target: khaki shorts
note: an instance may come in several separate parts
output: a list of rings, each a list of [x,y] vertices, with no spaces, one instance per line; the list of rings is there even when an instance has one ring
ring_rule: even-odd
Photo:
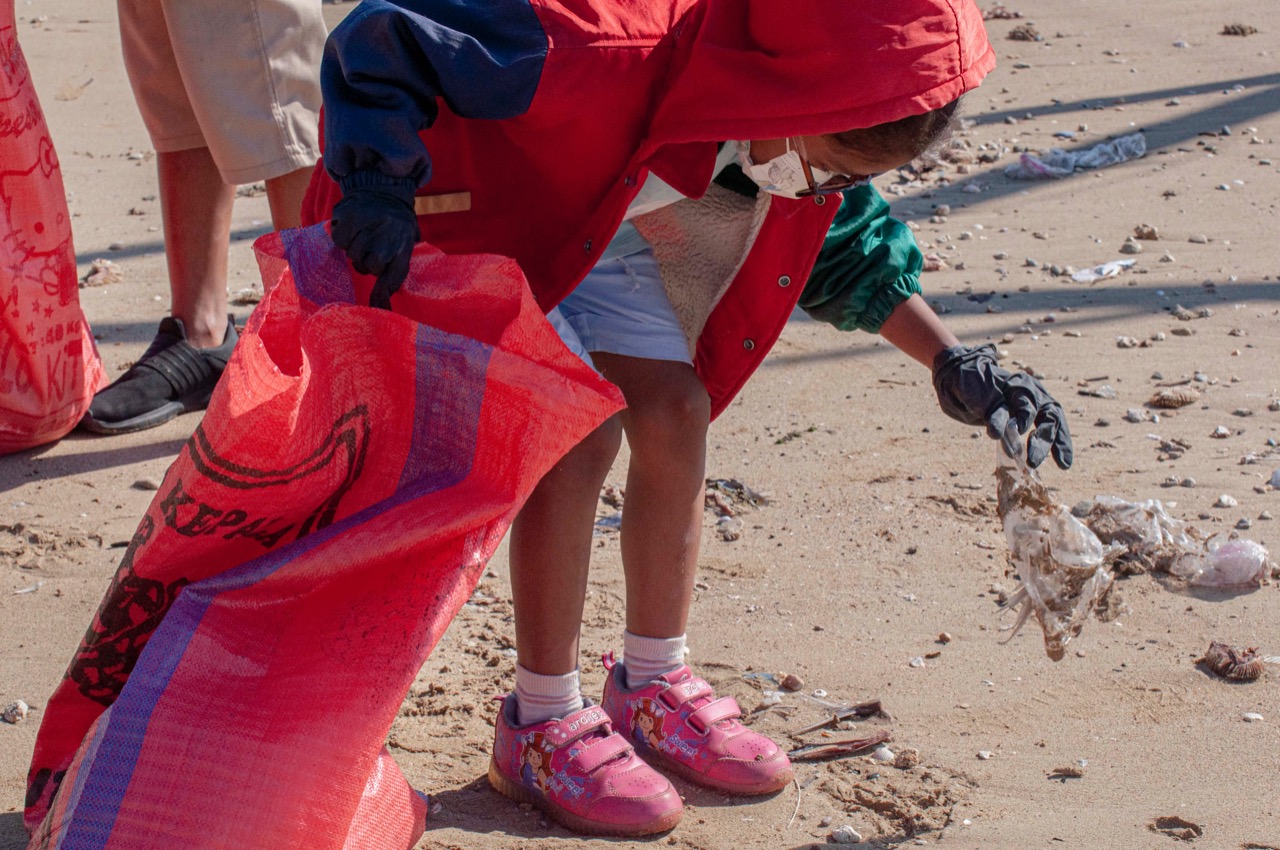
[[[124,58],[138,106],[156,151],[164,153],[208,147],[225,182],[235,184],[264,180],[314,165],[318,158],[319,66],[326,34],[320,0],[117,0]]]

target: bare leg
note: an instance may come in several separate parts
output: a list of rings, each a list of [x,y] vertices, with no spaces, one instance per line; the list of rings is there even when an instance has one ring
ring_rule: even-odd
[[[604,424],[573,449],[541,480],[512,525],[510,560],[519,664],[531,672],[548,675],[566,674],[578,668],[578,644],[585,596],[595,512],[600,489],[620,446],[621,432],[616,416]]]
[[[310,167],[305,167],[265,181],[266,191],[274,229],[279,230],[299,227],[301,222],[300,211],[303,199],[314,169]]]
[[[167,262],[171,291],[171,314],[183,321],[189,343],[196,348],[216,347],[222,343],[227,321],[227,270],[232,207],[236,188],[224,183],[208,149],[204,147],[157,154],[157,167]]]
[[[621,415],[631,452],[622,525],[622,552],[627,591],[627,630],[643,637],[668,638],[685,634],[699,550],[705,482],[706,440],[711,403],[702,383],[691,366],[679,362],[651,360],[595,352],[591,356],[606,377],[621,388],[629,406]]]

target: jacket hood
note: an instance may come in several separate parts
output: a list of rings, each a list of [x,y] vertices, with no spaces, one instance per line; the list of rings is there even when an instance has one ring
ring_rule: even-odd
[[[887,122],[941,107],[978,85],[995,64],[995,52],[988,42],[980,11],[972,0],[704,0],[694,4],[676,32],[676,58],[668,92],[650,127],[650,140],[659,144],[840,132]]]

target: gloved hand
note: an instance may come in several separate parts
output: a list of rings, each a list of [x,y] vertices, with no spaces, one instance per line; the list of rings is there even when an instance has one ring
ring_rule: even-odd
[[[351,188],[333,208],[331,234],[335,244],[344,250],[358,272],[378,276],[370,297],[370,306],[390,309],[390,296],[398,290],[407,276],[413,247],[421,237],[411,193],[407,199],[388,188]]]
[[[1063,469],[1069,468],[1073,459],[1073,448],[1063,409],[1038,380],[1023,372],[1013,373],[997,365],[995,347],[989,344],[976,347],[956,346],[940,352],[933,361],[933,384],[943,411],[952,418],[969,425],[985,424],[990,438],[1007,440],[1006,430],[1011,418],[1019,435],[1029,432],[1026,461],[1033,468],[1039,466],[1051,450],[1056,464]]]

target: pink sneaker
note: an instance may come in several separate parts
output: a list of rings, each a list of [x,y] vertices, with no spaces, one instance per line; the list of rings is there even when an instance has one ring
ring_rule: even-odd
[[[495,741],[488,777],[494,788],[509,798],[538,806],[556,821],[575,832],[619,836],[637,836],[669,831],[679,822],[683,812],[682,800],[670,782],[637,757],[633,748],[612,729],[608,716],[601,707],[591,704],[565,717],[523,727],[516,726],[516,700],[514,694],[505,697],[495,725]]]
[[[794,771],[785,753],[770,739],[748,729],[738,721],[742,714],[733,696],[717,698],[708,682],[693,675],[687,664],[634,690],[627,689],[625,668],[609,654],[603,659],[608,673],[602,705],[618,728],[632,741],[642,756],[694,783],[733,794],[757,795],[775,792],[791,782]]]

